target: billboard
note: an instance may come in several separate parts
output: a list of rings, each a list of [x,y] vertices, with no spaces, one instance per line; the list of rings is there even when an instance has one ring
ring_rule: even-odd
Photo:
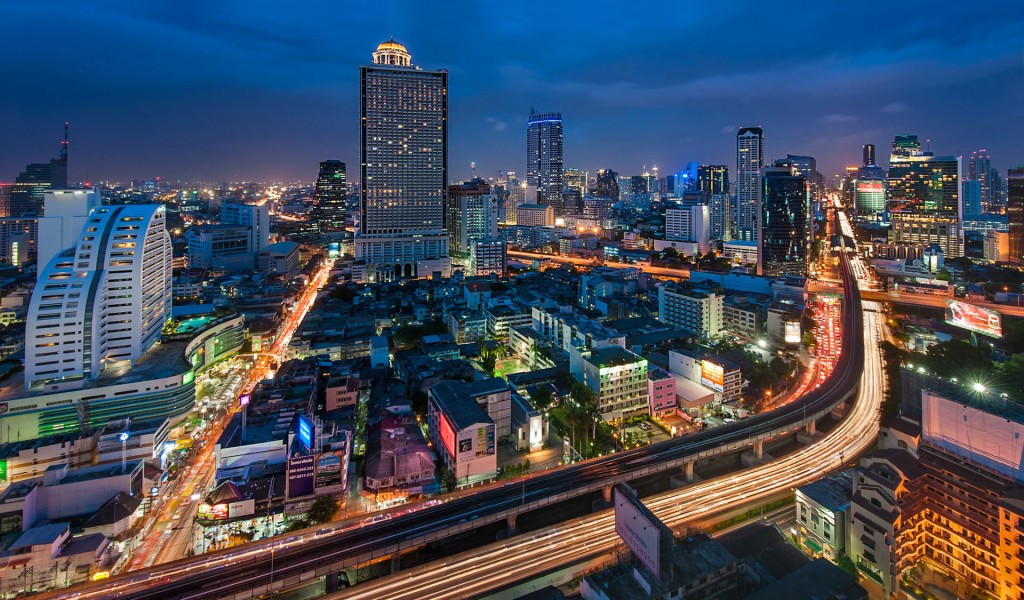
[[[996,338],[1002,338],[1001,317],[998,312],[949,298],[946,309],[946,323],[955,326],[971,331]]]
[[[455,433],[453,428],[446,416],[443,414],[439,414],[440,434],[441,439],[444,446],[450,456],[455,456]]]
[[[923,389],[922,394],[922,439],[942,448],[947,451],[1002,474],[1018,480],[1024,479],[1024,458],[1021,451],[1021,441],[1024,437],[1024,423],[1016,422],[998,414],[951,400]],[[989,397],[984,399],[984,406],[998,410],[1005,400]]]
[[[253,515],[255,511],[254,499],[249,499],[231,503],[227,505],[228,515],[229,518],[243,517]]]
[[[801,325],[799,321],[785,321],[784,326],[784,342],[788,344],[797,344],[801,342]]]
[[[614,490],[615,531],[634,555],[655,577],[660,579],[661,547],[661,540],[662,530],[637,505],[640,500],[623,493],[618,484]]]
[[[701,370],[701,383],[719,392],[724,392],[724,368],[720,365],[711,362],[707,360],[703,360]]]
[[[477,458],[495,454],[495,444],[494,425],[478,427],[476,433],[475,454]]]
[[[315,461],[314,492],[318,495],[343,492],[344,480],[342,469],[342,460],[337,452],[326,452],[317,456]]]
[[[197,518],[203,520],[218,520],[227,519],[229,515],[229,505],[224,503],[213,505],[203,503],[198,507]]]
[[[7,459],[0,459],[0,483],[8,483],[7,463]]]
[[[312,495],[314,488],[315,468],[316,456],[296,456],[289,458],[287,468],[286,497],[289,499]]]
[[[298,429],[297,433],[300,443],[302,443],[307,450],[311,449],[313,446],[313,435],[314,427],[312,422],[304,415],[300,415],[298,418]]]

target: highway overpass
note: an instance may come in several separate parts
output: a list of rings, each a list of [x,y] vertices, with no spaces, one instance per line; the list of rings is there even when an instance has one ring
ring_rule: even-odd
[[[864,365],[864,340],[861,302],[847,255],[841,256],[845,296],[843,316],[843,351],[832,374],[822,385],[798,400],[770,412],[680,438],[587,461],[460,496],[443,505],[430,507],[374,524],[339,522],[322,529],[310,529],[174,562],[42,596],[48,598],[205,598],[250,598],[324,577],[332,584],[340,571],[393,556],[404,551],[497,521],[513,522],[517,515],[597,491],[607,492],[616,483],[672,471],[689,475],[697,461],[749,449],[758,458],[766,442],[801,431],[813,432],[815,422],[856,396]]]

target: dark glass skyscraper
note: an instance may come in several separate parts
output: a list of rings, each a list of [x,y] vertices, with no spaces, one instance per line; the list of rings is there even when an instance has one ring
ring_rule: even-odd
[[[1008,178],[1007,212],[1009,225],[1008,246],[1009,259],[1010,263],[1019,266],[1024,265],[1024,164],[1008,170]]]
[[[416,276],[420,261],[445,259],[448,255],[444,216],[447,185],[447,70],[429,71],[413,66],[410,55],[404,46],[392,40],[379,45],[373,55],[373,64],[360,68],[361,98],[361,209],[359,234],[355,241],[357,258],[365,260],[368,277],[375,280]]]
[[[783,275],[805,275],[807,262],[810,253],[812,230],[810,195],[808,179],[790,167],[765,167],[761,173],[761,198],[758,246],[759,256],[757,273],[770,276]]]
[[[876,165],[875,148],[875,144],[865,144],[863,147],[863,166],[872,166]]]
[[[728,167],[725,165],[700,165],[697,170],[697,191],[706,196],[713,194],[728,193],[729,184],[728,173]]]
[[[346,179],[346,163],[336,160],[328,160],[320,163],[319,172],[314,191],[314,199],[313,220],[321,232],[343,230],[345,225],[347,184]]]
[[[557,216],[565,214],[563,203],[563,130],[561,113],[539,113],[531,112],[527,132],[527,185],[536,189],[537,203],[552,206]]]
[[[602,169],[597,172],[594,186],[591,191],[593,196],[605,198],[610,198],[618,201],[620,192],[617,180],[618,174],[610,169]]]
[[[65,135],[59,158],[52,159],[47,163],[35,163],[27,165],[24,171],[18,175],[10,190],[8,202],[8,216],[21,217],[33,215],[41,215],[43,211],[44,195],[47,190],[67,188],[68,182],[68,154],[67,123],[65,123]]]

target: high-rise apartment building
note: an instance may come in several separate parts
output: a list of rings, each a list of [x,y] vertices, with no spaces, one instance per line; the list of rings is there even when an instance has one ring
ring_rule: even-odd
[[[732,224],[731,207],[732,204],[730,195],[726,192],[711,194],[708,198],[708,208],[710,224],[709,233],[710,240],[732,241],[731,222]]]
[[[527,129],[527,185],[536,189],[536,203],[552,206],[558,216],[565,214],[562,196],[564,186],[563,175],[563,129],[561,113],[552,112],[546,113],[531,112]]]
[[[614,200],[618,200],[620,196],[620,189],[618,183],[618,174],[610,169],[603,169],[598,171],[595,180],[595,184],[592,190],[592,195],[597,197],[610,198]]]
[[[589,173],[576,168],[568,168],[563,170],[564,185],[566,189],[577,190],[581,198],[587,195]]]
[[[361,165],[361,210],[359,231],[356,240],[356,258],[365,261],[367,278],[374,281],[416,276],[419,261],[443,261],[448,257],[447,236],[445,232],[444,212],[447,189],[447,70],[429,71],[413,66],[410,55],[404,46],[392,40],[379,45],[373,55],[373,64],[360,68],[361,100],[360,143]]]
[[[1008,259],[1010,263],[1019,266],[1024,265],[1024,164],[1008,170],[1008,176],[1007,213],[1009,226],[1008,239]]]
[[[706,253],[710,251],[710,227],[709,206],[700,204],[683,208],[670,208],[665,210],[665,239],[672,241],[684,241],[697,243],[700,253]]]
[[[747,241],[755,241],[757,237],[758,196],[760,188],[760,170],[764,166],[763,131],[760,127],[745,127],[738,130],[737,137],[737,184],[736,239]]]
[[[703,338],[715,337],[724,330],[724,296],[720,288],[709,288],[687,282],[659,285],[659,307],[658,320],[690,331]]]
[[[972,153],[968,163],[968,172],[965,179],[968,181],[977,181],[980,185],[980,193],[979,198],[982,212],[988,212],[993,208],[992,195],[992,171],[991,160],[987,150],[981,149]]]
[[[758,274],[771,276],[784,275],[805,275],[811,246],[812,226],[809,185],[807,177],[798,173],[794,167],[767,167],[762,169],[759,213],[758,258]]]
[[[221,205],[220,218],[222,224],[249,228],[250,246],[250,252],[258,252],[269,244],[270,234],[269,207],[266,203],[258,204],[246,204],[238,202],[229,202]]]
[[[9,200],[8,216],[21,217],[33,215],[38,216],[43,211],[45,191],[52,189],[62,189],[68,186],[68,124],[65,123],[64,137],[59,157],[51,160],[46,163],[37,163],[29,164],[22,173],[18,175],[10,191]]]
[[[344,162],[336,160],[327,160],[320,163],[318,175],[314,190],[313,220],[321,232],[340,231],[345,228],[347,187],[346,166]]]
[[[447,209],[446,208],[449,240],[449,251],[454,255],[469,256],[474,240],[496,238],[498,233],[498,197],[492,193],[491,187],[482,179],[477,178],[465,183],[448,186]]]
[[[705,164],[698,167],[697,172],[697,181],[696,190],[706,197],[715,194],[728,194],[729,188],[728,167],[725,165],[709,165]]]
[[[160,337],[163,326],[171,315],[171,242],[165,226],[165,209],[162,205],[97,206],[88,217],[76,243],[53,256],[41,271],[29,308],[26,336],[25,388],[44,383],[48,385],[94,379],[108,366],[123,363],[135,363]]]

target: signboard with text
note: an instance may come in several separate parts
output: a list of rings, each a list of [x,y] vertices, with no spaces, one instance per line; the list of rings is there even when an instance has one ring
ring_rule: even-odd
[[[633,499],[624,494],[616,486],[614,493],[615,531],[634,555],[655,577],[660,579],[661,549],[661,539],[662,531],[655,522],[651,521],[635,504]]]
[[[317,495],[321,495],[333,493],[340,493],[343,489],[343,483],[342,462],[337,452],[326,452],[316,457],[314,487],[314,491]]]
[[[316,457],[312,456],[296,456],[288,459],[287,476],[287,483],[286,496],[289,499],[312,495],[314,489],[315,467]]]
[[[703,360],[701,370],[701,383],[719,392],[724,391],[724,370],[722,366],[711,362],[707,360]]]
[[[971,331],[996,338],[1002,337],[1001,317],[998,312],[949,298],[946,309],[946,323]]]

